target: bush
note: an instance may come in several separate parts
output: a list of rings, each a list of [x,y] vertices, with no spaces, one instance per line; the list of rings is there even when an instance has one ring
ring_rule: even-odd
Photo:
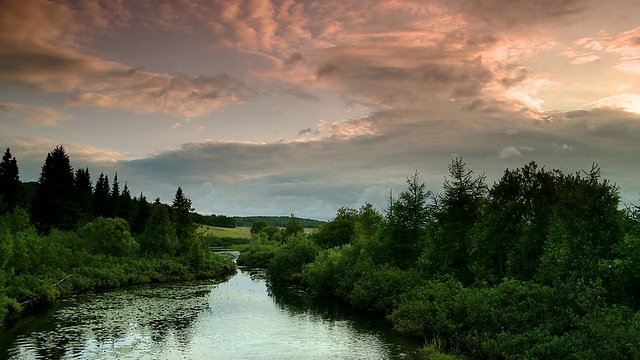
[[[271,283],[275,285],[301,284],[301,278],[304,265],[313,262],[318,252],[317,247],[304,235],[299,233],[288,238],[288,241],[280,248],[276,252],[266,269]]]

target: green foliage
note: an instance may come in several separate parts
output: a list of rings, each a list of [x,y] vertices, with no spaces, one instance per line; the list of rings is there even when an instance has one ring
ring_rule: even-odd
[[[410,271],[402,270],[392,266],[385,265],[363,276],[356,282],[350,297],[350,302],[356,307],[383,313],[391,313],[395,308],[402,294],[406,293],[411,286],[415,285],[416,273]]]
[[[283,245],[281,250],[276,252],[266,269],[271,283],[275,285],[289,284],[291,283],[300,284],[302,272],[304,265],[311,263],[316,257],[318,250],[316,246],[303,234],[299,234],[289,237],[287,242]]]
[[[329,248],[337,246],[341,246],[350,242],[355,233],[356,222],[358,217],[356,210],[343,207],[338,210],[334,219],[321,225],[314,233],[313,239],[318,246],[325,248]]]
[[[205,225],[227,228],[236,228],[236,222],[235,218],[223,215],[217,215],[213,214],[209,215],[203,215],[193,212],[191,214],[194,223]]]
[[[252,237],[250,244],[247,250],[241,252],[241,253],[237,260],[237,264],[241,266],[245,266],[253,268],[261,268],[266,269],[274,256],[279,246],[280,245],[269,240],[264,232],[262,232]]]
[[[100,217],[79,229],[78,233],[91,253],[115,256],[127,256],[132,255],[137,252],[139,246],[129,231],[127,222],[119,218],[102,218]]]
[[[19,314],[26,308],[53,303],[61,296],[80,291],[154,282],[198,279],[226,276],[235,272],[235,265],[229,260],[211,252],[202,237],[197,234],[190,215],[190,201],[179,190],[172,208],[158,202],[151,207],[142,195],[137,199],[131,199],[127,184],[121,192],[116,174],[111,191],[107,176],[101,174],[93,192],[88,169],[78,169],[74,175],[69,159],[61,145],[48,154],[38,183],[21,184],[17,204],[29,204],[33,198],[33,224],[28,211],[18,206],[0,210],[0,322]],[[7,176],[13,170],[17,181],[17,169],[10,169],[15,162],[8,151],[0,167],[1,176]],[[140,246],[129,230],[129,224],[124,218],[97,217],[93,214],[122,215],[132,220]]]
[[[264,221],[260,221],[253,224],[250,229],[250,232],[252,235],[257,234],[263,231],[267,226],[265,222]]]
[[[481,209],[487,189],[484,174],[474,177],[473,171],[467,169],[461,158],[455,158],[449,166],[450,179],[446,179],[443,185],[444,193],[436,197],[433,214],[434,220],[431,226],[431,239],[428,247],[423,255],[423,269],[429,274],[452,274],[458,279],[466,283],[471,282],[468,260],[471,247],[473,230],[481,215]]]
[[[286,225],[284,231],[285,229],[284,234],[285,240],[290,237],[294,236],[299,233],[303,233],[304,229],[296,219],[293,213],[291,215]]]
[[[247,217],[236,217],[234,218],[236,226],[241,227],[250,227],[254,224],[261,221],[266,223],[267,227],[272,226],[277,228],[281,228],[285,227],[287,223],[291,216],[249,216]],[[322,221],[315,220],[311,219],[300,218],[296,218],[296,221],[304,228],[318,228],[322,223]]]
[[[636,208],[620,212],[618,189],[600,177],[600,170],[595,164],[589,172],[567,174],[556,170],[548,171],[532,162],[520,169],[510,170],[487,192],[483,176],[474,176],[458,158],[450,166],[450,178],[445,180],[443,193],[437,196],[433,204],[428,204],[428,194],[415,175],[407,180],[408,189],[396,199],[391,198],[387,216],[381,220],[370,207],[358,211],[342,208],[334,218],[308,237],[322,248],[313,259],[311,251],[303,251],[305,242],[301,235],[276,248],[267,273],[274,284],[302,286],[311,296],[339,299],[357,307],[387,314],[397,330],[425,339],[426,344],[418,353],[425,358],[446,358],[445,351],[465,353],[477,358],[548,358],[587,359],[638,358],[640,338],[640,276],[636,273],[640,263],[640,213]]]
[[[404,268],[414,266],[422,249],[426,245],[427,224],[430,218],[427,206],[427,201],[431,194],[430,192],[425,190],[425,184],[419,182],[419,174],[416,170],[415,174],[407,179],[407,189],[401,193],[398,199],[394,199],[390,197],[390,204],[387,210],[387,217],[384,229],[384,240],[388,261],[397,266]]]
[[[142,253],[150,254],[173,256],[175,255],[179,245],[174,226],[171,221],[167,207],[159,202],[155,202],[151,207],[151,213],[143,234],[139,238]]]
[[[235,265],[228,260],[210,252],[195,238],[192,247],[179,257],[172,257],[165,254],[135,256],[137,244],[128,231],[128,225],[124,219],[99,218],[83,226],[78,232],[54,230],[42,237],[29,222],[29,214],[17,207],[13,212],[0,216],[0,287],[0,319],[4,320],[20,313],[24,308],[52,303],[61,296],[80,291],[154,282],[198,279],[225,276],[235,272]]]

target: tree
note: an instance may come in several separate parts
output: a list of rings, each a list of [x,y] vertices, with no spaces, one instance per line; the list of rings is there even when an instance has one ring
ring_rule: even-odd
[[[84,169],[76,169],[74,188],[74,200],[78,205],[81,214],[80,215],[84,222],[89,222],[93,216],[93,187],[88,168]]]
[[[140,237],[141,252],[154,255],[163,255],[174,256],[178,248],[178,242],[175,230],[171,221],[167,206],[158,201],[150,206],[151,210],[144,232]]]
[[[250,233],[253,235],[259,234],[261,232],[267,227],[267,225],[264,221],[260,221],[253,224],[252,225],[250,229]]]
[[[43,231],[48,231],[53,228],[66,229],[73,229],[78,225],[79,213],[79,209],[74,200],[74,185],[75,181],[72,167],[68,156],[64,148],[60,145],[50,152],[47,156],[40,175],[38,189],[35,196],[32,211],[33,219],[36,226]]]
[[[85,242],[87,246],[92,253],[100,253],[113,256],[123,256],[132,255],[137,251],[138,245],[131,235],[129,229],[127,222],[123,219],[104,218],[100,217],[80,228],[77,232]]]
[[[195,231],[195,225],[190,214],[193,210],[191,200],[183,194],[181,187],[178,187],[172,204],[172,217],[177,239],[180,244],[181,252],[186,252],[196,234]]]
[[[120,186],[118,181],[118,177],[117,173],[115,173],[110,194],[109,195],[109,211],[110,209],[109,217],[122,217],[122,214],[120,212]]]
[[[16,158],[11,155],[10,148],[7,148],[2,158],[2,162],[0,164],[0,198],[7,207],[7,211],[17,205],[19,200],[19,191],[21,183],[19,179],[19,171]]]
[[[359,209],[357,218],[355,226],[355,235],[359,240],[363,240],[367,242],[371,240],[377,232],[384,219],[380,213],[374,209],[373,204],[367,203]]]
[[[146,197],[141,193],[139,198],[135,198],[132,200],[133,204],[132,209],[132,213],[130,223],[131,230],[133,234],[142,234],[144,231],[151,212],[150,205],[146,199]]]
[[[554,211],[554,207],[558,201],[560,193],[559,185],[564,175],[557,170],[551,171],[540,168],[532,161],[519,169],[513,170],[507,169],[500,180],[489,190],[489,201],[485,209],[483,220],[479,226],[472,253],[478,272],[482,272],[487,280],[498,281],[507,276],[522,280],[531,280],[538,270],[540,259],[543,253]]]
[[[314,234],[313,238],[316,244],[322,247],[327,248],[341,246],[350,242],[355,233],[356,222],[359,214],[353,209],[343,207],[338,210],[334,219],[321,225],[319,229]]]
[[[472,240],[472,231],[481,216],[481,206],[486,195],[487,191],[484,174],[474,176],[473,170],[467,169],[461,157],[455,157],[449,166],[449,178],[445,178],[443,185],[444,193],[437,196],[434,206],[431,240],[426,255],[427,261],[425,265],[430,273],[453,274],[461,281],[467,282],[471,280],[468,261]]]
[[[93,203],[94,215],[97,217],[109,217],[109,198],[110,186],[108,177],[103,173],[101,173],[96,183],[96,184],[93,196]]]
[[[427,206],[427,199],[431,196],[431,192],[426,190],[426,183],[419,183],[419,173],[416,171],[413,176],[407,178],[407,189],[401,193],[398,199],[393,199],[390,195],[390,204],[387,210],[387,216],[384,235],[388,250],[388,256],[390,261],[397,266],[404,268],[411,266],[416,262],[426,239],[426,234],[427,224],[429,220],[429,214]]]
[[[579,173],[564,175],[558,183],[558,202],[555,204],[541,261],[538,279],[548,283],[562,281],[568,278],[579,279],[603,279],[611,266],[603,264],[616,264],[615,248],[624,242],[624,233],[622,228],[624,212],[618,209],[620,199],[617,187],[606,180],[600,180],[600,169],[595,163],[589,172],[584,172],[585,178]]]
[[[285,227],[285,239],[304,231],[304,229],[299,223],[296,219],[294,214],[291,214],[288,222]]]
[[[119,216],[129,221],[130,221],[132,217],[133,207],[133,201],[131,197],[130,191],[126,182],[120,195],[119,202],[119,206],[120,212]]]

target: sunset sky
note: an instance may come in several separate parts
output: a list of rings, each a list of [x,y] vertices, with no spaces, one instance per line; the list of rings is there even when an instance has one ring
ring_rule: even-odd
[[[181,186],[199,213],[234,215],[290,215],[327,220],[342,206],[357,208],[369,201],[382,211],[390,190],[396,194],[405,189],[405,179],[417,170],[429,189],[439,193],[451,159],[460,155],[472,170],[486,174],[489,185],[498,180],[505,169],[520,167],[532,160],[543,166],[573,172],[599,164],[604,177],[619,185],[624,203],[639,204],[640,188],[640,0],[591,1],[553,0],[331,1],[267,0],[241,1],[4,1],[0,1],[0,147],[9,148],[18,161],[21,181],[36,181],[47,153],[62,143],[75,169],[88,166],[94,183],[101,172],[127,183],[133,194],[170,203],[177,187]]]

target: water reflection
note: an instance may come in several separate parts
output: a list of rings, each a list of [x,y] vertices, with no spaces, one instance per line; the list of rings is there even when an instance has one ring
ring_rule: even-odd
[[[55,309],[49,312],[21,320],[16,326],[0,334],[0,358],[5,354],[11,359],[32,359],[93,358],[116,359],[129,358],[146,359],[409,359],[416,344],[384,330],[389,324],[380,324],[381,319],[373,319],[364,314],[354,313],[330,302],[312,302],[300,293],[289,291],[272,291],[266,286],[264,272],[239,270],[237,274],[224,283],[203,282],[183,284],[146,286],[78,296],[65,300]]]

